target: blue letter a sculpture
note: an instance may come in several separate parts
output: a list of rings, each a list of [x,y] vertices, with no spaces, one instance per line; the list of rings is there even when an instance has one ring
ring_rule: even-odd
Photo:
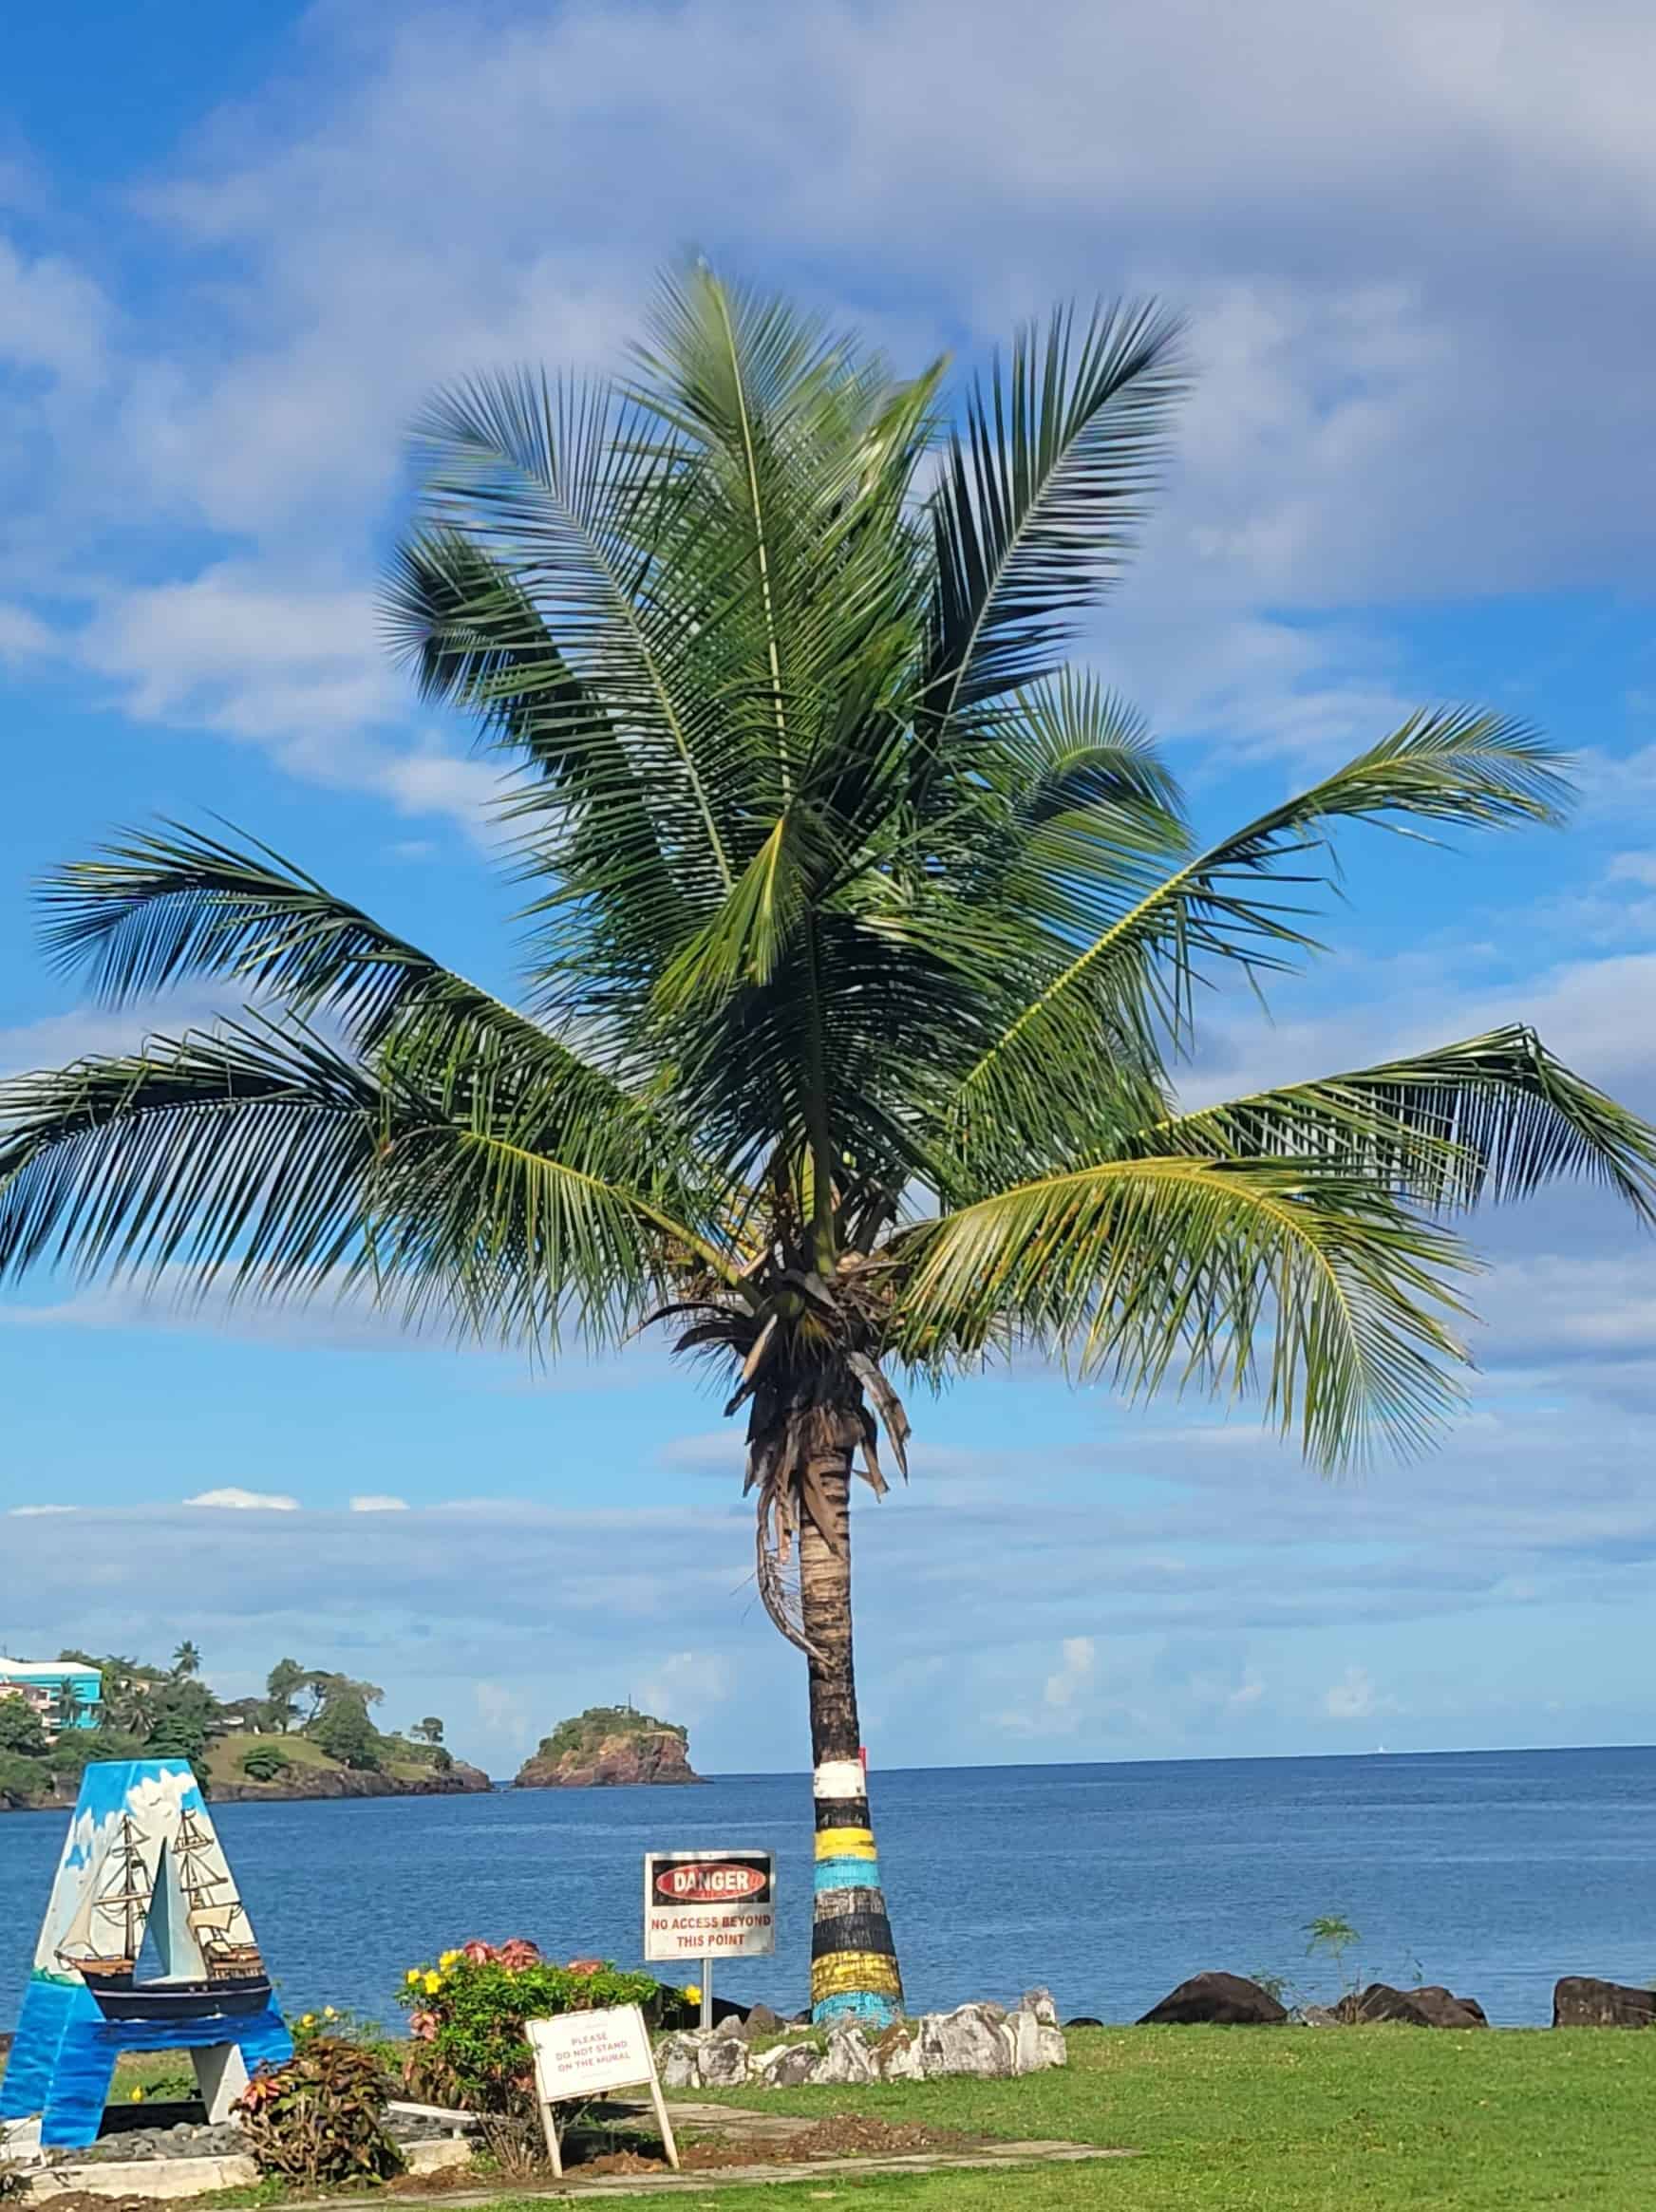
[[[191,1768],[181,1759],[88,1764],[50,1898],[0,2095],[0,2123],[40,2116],[43,2145],[83,2146],[97,2136],[117,2058],[124,2052],[190,2049],[210,2119],[224,2118],[252,2064],[285,2060],[292,2052],[254,1933]],[[153,1938],[161,1971],[155,1978],[138,1978],[146,1932]]]

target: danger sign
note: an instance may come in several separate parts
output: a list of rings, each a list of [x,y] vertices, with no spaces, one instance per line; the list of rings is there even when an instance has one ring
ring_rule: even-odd
[[[775,1952],[774,1858],[769,1851],[734,1850],[645,1854],[644,1956],[648,1960],[743,1957]]]

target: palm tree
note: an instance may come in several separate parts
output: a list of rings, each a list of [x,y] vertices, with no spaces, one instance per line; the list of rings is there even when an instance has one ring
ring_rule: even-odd
[[[198,1649],[191,1640],[184,1640],[175,1650],[172,1659],[172,1671],[175,1678],[181,1680],[193,1678],[198,1675],[201,1663]]]
[[[888,2019],[902,2002],[861,1765],[852,1643],[850,1484],[905,1470],[909,1422],[893,1377],[946,1378],[1023,1347],[1062,1354],[1134,1397],[1169,1382],[1261,1391],[1267,1415],[1323,1464],[1426,1441],[1455,1404],[1464,1252],[1446,1217],[1566,1173],[1600,1180],[1651,1217],[1656,1136],[1516,1027],[1193,1112],[1174,1093],[1203,979],[1263,979],[1313,948],[1305,915],[1341,822],[1500,827],[1551,821],[1567,796],[1557,759],[1524,726],[1469,708],[1421,713],[1301,794],[1202,848],[1138,719],[1066,657],[1078,625],[1123,561],[1180,387],[1174,326],[1149,306],[1059,313],[945,410],[941,366],[904,383],[851,338],[693,267],[664,284],[647,343],[621,384],[483,379],[437,400],[420,426],[428,491],[388,591],[391,618],[426,697],[469,708],[508,759],[529,928],[523,1011],[473,984],[263,846],[166,826],[63,870],[47,890],[48,948],[117,1002],[216,975],[247,1002],[223,1023],[10,1082],[0,1105],[0,1280],[42,1263],[179,1270],[268,1298],[363,1289],[405,1315],[550,1349],[565,1329],[601,1345],[670,1322],[678,1349],[724,1365],[757,1508],[757,1587],[808,1669],[818,1838],[812,1992],[819,2018]]]
[[[429,1715],[412,1725],[409,1733],[415,1738],[432,1747],[439,1747],[443,1743],[444,1724],[441,1717]]]

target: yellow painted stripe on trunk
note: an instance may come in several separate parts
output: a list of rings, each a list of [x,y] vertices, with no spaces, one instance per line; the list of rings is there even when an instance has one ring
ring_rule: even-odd
[[[812,1961],[811,1991],[814,2005],[833,1996],[860,1992],[900,1999],[903,1992],[895,1960],[888,1954],[844,1952],[830,1954]]]
[[[850,1857],[873,1861],[877,1855],[872,1830],[866,1828],[836,1828],[817,1830],[814,1854],[818,1861],[839,1857]]]

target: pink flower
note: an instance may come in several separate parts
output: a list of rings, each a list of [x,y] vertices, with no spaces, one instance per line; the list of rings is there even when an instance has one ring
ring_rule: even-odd
[[[568,1961],[566,1970],[572,1974],[589,1977],[603,1971],[605,1964],[603,1959],[595,1958],[577,1958]]]
[[[439,2023],[437,2015],[428,2010],[420,2010],[409,2015],[407,2022],[408,2031],[412,2038],[424,2041],[434,2040],[438,2031]]]
[[[509,1972],[516,1972],[540,1962],[541,1955],[536,1945],[526,1939],[513,1938],[501,1946],[498,1954],[499,1962]]]
[[[466,1942],[461,1947],[462,1955],[470,1963],[479,1964],[492,1960],[497,1955],[492,1945],[475,1939]]]

